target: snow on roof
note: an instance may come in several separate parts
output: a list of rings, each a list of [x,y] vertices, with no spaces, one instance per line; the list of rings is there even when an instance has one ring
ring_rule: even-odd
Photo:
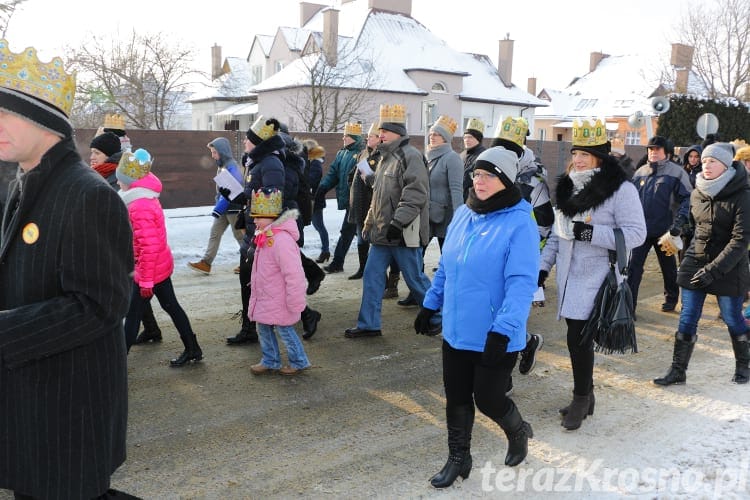
[[[189,100],[190,102],[222,98],[233,98],[246,97],[250,94],[248,89],[251,87],[251,72],[249,63],[244,58],[234,57],[226,57],[223,67],[224,74],[214,80],[203,89],[193,94]]]
[[[647,56],[635,55],[606,56],[600,61],[594,70],[575,80],[563,90],[544,89],[543,94],[550,98],[550,107],[536,112],[537,118],[552,117],[575,117],[628,116],[635,112],[650,109],[650,99],[659,88],[664,89],[655,61]],[[691,73],[688,80],[689,93],[701,94],[705,91],[695,75]]]
[[[279,31],[283,36],[290,51],[296,52],[297,51],[301,51],[311,32],[309,29],[289,27],[279,27]]]
[[[547,106],[546,102],[514,86],[506,87],[501,80],[497,71],[487,57],[459,52],[453,49],[413,18],[400,14],[371,9],[354,45],[340,44],[338,69],[342,72],[350,71],[352,78],[342,78],[341,88],[371,88],[375,90],[404,93],[427,94],[429,89],[421,89],[409,75],[409,71],[427,71],[459,75],[463,75],[463,88],[458,94],[460,99],[523,104],[529,106]],[[252,88],[255,92],[310,85],[309,70],[315,64],[319,64],[320,54],[313,54],[295,61],[279,72]],[[372,73],[368,74],[368,67],[375,71],[375,81],[372,81]]]
[[[271,35],[263,35],[259,34],[255,36],[255,39],[259,44],[263,53],[267,57],[269,57],[272,45],[275,37]]]

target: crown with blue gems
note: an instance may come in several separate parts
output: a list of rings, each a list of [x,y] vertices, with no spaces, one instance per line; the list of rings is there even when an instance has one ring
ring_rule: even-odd
[[[572,142],[573,146],[597,146],[606,144],[608,139],[605,125],[601,119],[597,119],[593,123],[587,119],[580,120],[576,118],[573,122],[573,135]]]
[[[250,199],[250,207],[251,217],[276,218],[282,212],[283,200],[283,195],[281,191],[275,188],[262,188],[252,192]]]
[[[495,138],[507,140],[516,144],[523,148],[529,127],[528,121],[523,117],[507,117],[497,124],[494,136]]]
[[[0,44],[0,85],[29,95],[48,103],[62,111],[66,116],[70,115],[76,90],[75,71],[69,74],[65,72],[62,60],[58,57],[53,58],[49,63],[43,63],[38,59],[36,49],[29,47],[19,53],[14,53],[10,51],[7,39],[1,39]]]

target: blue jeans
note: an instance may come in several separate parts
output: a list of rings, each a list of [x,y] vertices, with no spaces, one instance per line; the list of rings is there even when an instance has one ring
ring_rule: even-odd
[[[281,365],[280,351],[277,339],[274,333],[274,327],[276,328],[286,347],[289,363],[292,368],[301,369],[307,368],[311,366],[301,341],[296,332],[293,325],[285,326],[256,323],[258,333],[261,346],[262,354],[261,364],[272,369],[279,369]]]
[[[697,327],[699,319],[702,313],[703,305],[707,294],[701,290],[691,290],[686,288],[682,288],[682,306],[679,321],[678,331],[684,335],[689,336],[694,336],[697,331]],[[743,300],[744,296],[717,296],[718,303],[722,319],[726,324],[731,337],[735,337],[749,332],[742,313]]]
[[[411,248],[400,246],[389,246],[372,244],[364,270],[362,299],[357,324],[357,328],[369,330],[381,330],[381,313],[383,292],[386,284],[386,272],[393,259],[397,263],[405,281],[416,301],[421,305],[425,295],[431,284],[429,279],[422,270],[423,264],[421,247]],[[432,324],[439,324],[441,320],[441,315],[439,311],[431,320]]]
[[[312,220],[312,224],[314,228],[318,233],[320,238],[321,244],[321,252],[329,252],[329,236],[326,228],[324,222],[323,209],[318,209],[313,211]]]

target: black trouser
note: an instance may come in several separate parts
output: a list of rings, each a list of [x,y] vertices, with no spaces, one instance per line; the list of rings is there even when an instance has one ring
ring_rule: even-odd
[[[505,394],[511,373],[515,366],[518,355],[516,352],[506,354],[498,367],[489,367],[482,364],[482,352],[455,349],[443,340],[442,348],[443,368],[443,379],[446,397],[446,404],[448,408],[466,405],[475,405],[484,414],[495,421],[500,421],[511,407],[510,400]]]
[[[250,250],[243,244],[240,249],[240,269],[239,278],[241,290],[242,312],[243,325],[246,320],[247,322],[250,294],[250,287],[252,267],[254,256],[254,247]]]
[[[579,395],[588,395],[591,391],[593,380],[594,352],[593,345],[593,336],[590,336],[587,342],[583,345],[580,344],[582,331],[587,321],[588,320],[575,320],[566,318],[567,328],[567,343],[570,356],[573,374],[574,386],[573,393]]]
[[[638,293],[644,270],[644,265],[648,254],[651,248],[654,248],[662,274],[664,291],[663,290],[665,303],[676,304],[679,297],[679,288],[676,282],[677,276],[677,264],[674,256],[667,256],[660,248],[658,242],[660,236],[646,237],[645,242],[640,246],[633,249],[632,252],[628,270],[628,283],[632,291],[634,311],[637,307]]]
[[[154,285],[153,290],[153,294],[157,298],[162,309],[169,315],[178,331],[181,338],[186,338],[193,334],[189,319],[177,300],[170,276],[164,280]],[[143,306],[151,299],[142,298],[140,294],[140,286],[133,281],[132,286],[131,300],[129,310],[125,318],[125,323],[124,328],[125,332],[126,344],[129,349],[135,342],[142,317]]]

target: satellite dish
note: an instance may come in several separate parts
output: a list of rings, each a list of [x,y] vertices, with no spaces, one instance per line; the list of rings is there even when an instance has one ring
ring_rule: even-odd
[[[638,129],[642,127],[645,123],[645,119],[641,111],[636,111],[634,114],[630,115],[627,121],[631,128]]]
[[[719,120],[714,114],[710,113],[705,113],[699,117],[696,124],[696,130],[699,136],[704,139],[710,134],[714,134],[718,131],[719,125]]]
[[[670,109],[670,103],[668,98],[661,96],[657,96],[652,99],[651,104],[652,109],[656,114],[665,113]]]

